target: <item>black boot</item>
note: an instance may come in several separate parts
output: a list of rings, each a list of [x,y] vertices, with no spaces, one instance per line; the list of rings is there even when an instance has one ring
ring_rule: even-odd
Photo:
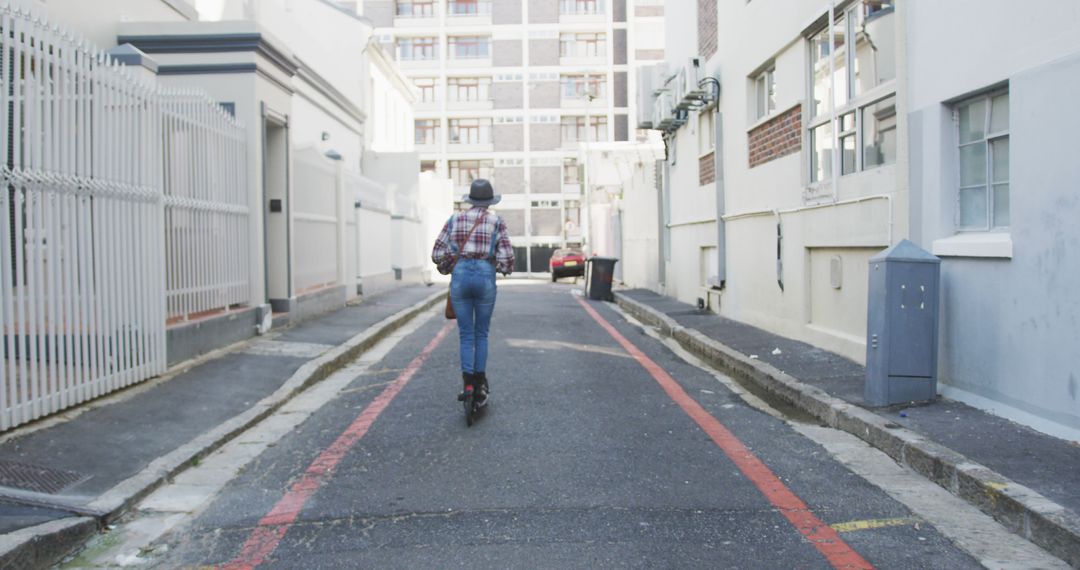
[[[463,382],[463,391],[458,396],[458,401],[464,401],[467,394],[473,392],[476,380],[475,379],[475,375],[463,372],[462,374]]]
[[[487,378],[485,372],[480,372],[473,375],[477,382],[476,387],[478,405],[482,406],[487,403],[489,394],[489,388]]]

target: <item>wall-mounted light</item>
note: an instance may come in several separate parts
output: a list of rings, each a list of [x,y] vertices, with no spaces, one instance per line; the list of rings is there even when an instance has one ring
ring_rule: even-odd
[[[324,130],[321,134],[321,140],[325,142],[329,140],[330,138],[330,133]]]

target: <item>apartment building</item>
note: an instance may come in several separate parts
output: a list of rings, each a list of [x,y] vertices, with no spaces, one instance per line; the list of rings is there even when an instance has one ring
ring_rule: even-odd
[[[655,112],[638,116],[638,125],[663,131],[666,145],[660,231],[664,275],[656,289],[687,302],[700,301],[720,314],[863,361],[866,355],[869,258],[905,237],[941,258],[938,379],[943,394],[1071,440],[1080,432],[1080,382],[1071,345],[1080,333],[1075,287],[1080,283],[1080,257],[1070,252],[1080,240],[1074,221],[1080,214],[1075,188],[1080,172],[1066,139],[1080,121],[1074,102],[1080,88],[1080,6],[1066,0],[1047,0],[1033,13],[1005,0],[975,3],[894,2],[889,0],[787,1],[782,11],[770,0],[698,0],[668,14],[665,63],[642,75]]]
[[[421,168],[451,179],[459,199],[474,178],[489,178],[504,197],[497,209],[510,226],[519,272],[547,272],[550,253],[561,246],[582,246],[588,237],[584,191],[579,171],[578,150],[581,145],[637,140],[638,135],[631,120],[636,104],[631,94],[638,64],[663,59],[663,1],[653,0],[365,0],[357,6],[376,26],[375,33],[419,91],[415,122],[415,145],[421,156]]]

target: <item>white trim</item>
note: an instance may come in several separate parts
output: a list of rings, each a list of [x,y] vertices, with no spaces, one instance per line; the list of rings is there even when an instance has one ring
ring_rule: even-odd
[[[1005,232],[966,232],[933,241],[932,248],[933,255],[951,257],[974,257],[1011,259],[1013,255],[1013,245],[1010,234]]]
[[[939,383],[939,393],[944,397],[967,404],[971,406],[1009,420],[1025,425],[1050,436],[1072,441],[1080,442],[1080,430],[1047,419],[983,396],[958,388]]]

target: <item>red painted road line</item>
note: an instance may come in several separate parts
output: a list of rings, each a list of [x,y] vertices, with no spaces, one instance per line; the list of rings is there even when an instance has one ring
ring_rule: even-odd
[[[308,467],[302,477],[278,502],[269,513],[262,518],[235,558],[221,568],[229,570],[253,569],[265,561],[275,550],[289,529],[296,520],[305,504],[323,484],[327,482],[335,468],[352,446],[363,437],[380,414],[418,371],[430,355],[447,335],[453,323],[447,323],[428,344],[419,355],[410,362],[398,377],[383,390],[330,446],[323,451]]]
[[[722,450],[736,465],[739,469],[788,520],[795,528],[820,551],[835,568],[872,569],[872,565],[863,558],[841,539],[836,531],[813,514],[805,503],[792,491],[728,429],[685,392],[679,384],[662,368],[616,330],[607,320],[581,299],[577,298],[588,314],[616,340],[621,346],[651,374],[673,401],[677,403]]]

